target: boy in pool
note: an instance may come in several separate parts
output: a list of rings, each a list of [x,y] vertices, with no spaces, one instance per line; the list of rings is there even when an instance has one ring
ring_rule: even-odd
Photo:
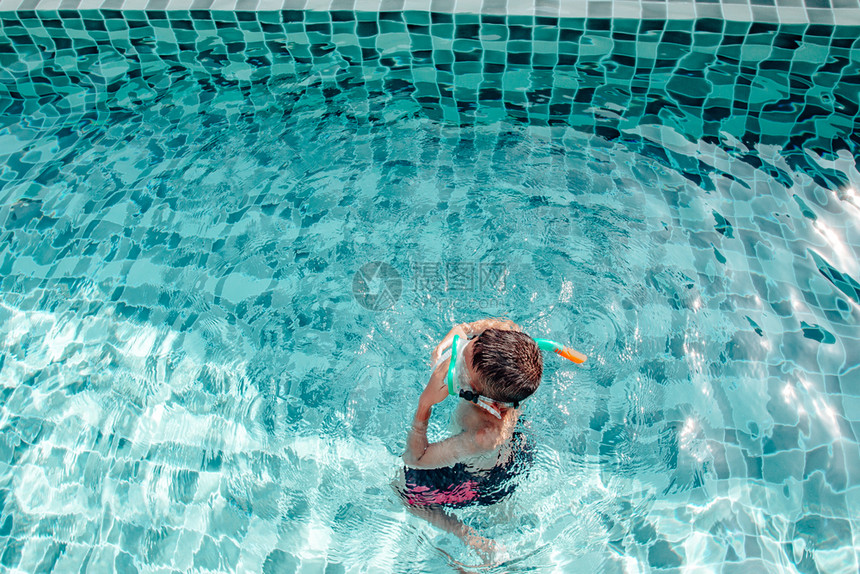
[[[509,481],[529,453],[523,436],[515,430],[521,401],[533,394],[540,384],[543,363],[539,346],[510,320],[486,319],[453,328],[433,352],[434,371],[420,398],[409,434],[403,459],[406,466],[401,494],[411,511],[456,534],[478,549],[487,550],[493,546],[443,509],[446,507],[460,507],[475,504],[492,504],[504,498],[513,488]],[[447,439],[433,443],[428,442],[427,429],[433,405],[442,402],[449,395],[446,380],[451,359],[443,356],[456,334],[460,336],[456,361],[461,399],[454,416],[455,433]]]

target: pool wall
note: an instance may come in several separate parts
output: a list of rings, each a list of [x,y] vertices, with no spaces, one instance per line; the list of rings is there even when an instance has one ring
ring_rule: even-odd
[[[856,25],[860,24],[860,0],[694,0],[628,1],[539,0],[519,2],[500,0],[0,0],[0,11],[29,10],[223,10],[227,11],[330,10],[350,10],[371,12],[416,11],[447,13],[510,15],[565,18],[601,18],[684,19],[713,18],[740,21]]]
[[[713,19],[657,20],[481,15],[411,11],[396,12],[328,11],[125,10],[9,11],[0,21],[0,111],[53,116],[129,109],[157,93],[164,85],[186,81],[186,70],[211,93],[233,89],[267,89],[268,83],[294,74],[315,76],[327,89],[338,90],[357,82],[370,90],[403,94],[402,103],[433,119],[461,125],[488,123],[504,118],[533,125],[568,126],[612,140],[646,122],[678,127],[679,132],[713,143],[731,137],[749,146],[762,143],[797,151],[795,170],[808,162],[805,149],[821,154],[853,154],[859,145],[860,26],[757,23]],[[666,157],[668,164],[686,165],[683,158]],[[835,188],[847,183],[836,177]]]

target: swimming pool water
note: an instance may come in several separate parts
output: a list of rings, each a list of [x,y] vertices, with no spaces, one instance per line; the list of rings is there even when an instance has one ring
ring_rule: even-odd
[[[525,408],[526,431],[538,448],[534,467],[505,505],[459,512],[465,521],[505,546],[510,558],[487,571],[857,572],[860,541],[860,282],[860,185],[857,93],[860,62],[857,27],[785,26],[717,21],[565,20],[419,13],[293,12],[83,12],[0,13],[0,394],[0,565],[12,571],[446,572],[481,560],[459,542],[408,514],[389,487],[435,344],[455,322],[507,314],[532,335],[567,340],[590,359],[575,369],[547,357],[544,384]],[[443,437],[452,405],[441,406],[430,432]]]

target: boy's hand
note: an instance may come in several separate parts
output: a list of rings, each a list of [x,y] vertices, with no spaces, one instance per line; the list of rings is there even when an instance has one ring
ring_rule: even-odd
[[[450,346],[455,335],[459,335],[461,337],[466,337],[467,334],[462,325],[456,325],[451,330],[435,348],[431,355],[431,363],[435,365],[446,348]]]
[[[435,369],[419,399],[420,404],[428,407],[439,403],[445,400],[448,395],[448,389],[446,381],[446,375],[450,361],[446,360]]]

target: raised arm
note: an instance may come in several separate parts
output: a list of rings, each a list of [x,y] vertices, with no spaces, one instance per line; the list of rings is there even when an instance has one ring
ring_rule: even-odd
[[[427,438],[427,428],[433,405],[443,401],[449,395],[445,379],[449,363],[447,359],[435,369],[425,389],[420,396],[418,405],[407,440],[406,450],[402,458],[408,466],[419,468],[437,468],[451,465],[471,455],[493,448],[494,444],[488,444],[483,435],[469,435],[461,433],[438,443],[430,443]]]
[[[444,400],[449,395],[445,379],[450,360],[446,360],[437,366],[419,399],[419,403],[407,439],[406,451],[403,456],[404,462],[411,466],[416,464],[424,455],[430,446],[426,434],[429,420],[432,410],[432,406]]]

